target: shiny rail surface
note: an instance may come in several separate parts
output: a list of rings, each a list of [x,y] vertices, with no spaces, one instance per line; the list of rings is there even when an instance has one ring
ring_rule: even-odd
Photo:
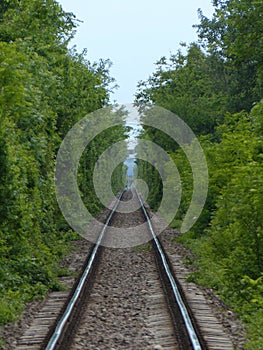
[[[149,229],[153,238],[154,243],[162,261],[163,266],[167,277],[171,286],[182,316],[188,333],[188,335],[194,350],[202,350],[199,340],[192,322],[189,314],[181,296],[177,285],[175,280],[171,272],[170,268],[163,250],[157,237],[152,226],[151,222],[142,200],[136,188],[134,188],[136,193],[147,222]]]
[[[64,313],[60,319],[45,349],[46,350],[52,350],[56,349],[56,347],[62,335],[64,328],[70,317],[73,309],[76,303],[85,284],[93,264],[108,225],[118,206],[121,198],[123,194],[123,191],[117,200],[106,221],[91,254],[90,258],[86,267],[75,290],[73,295]]]
[[[63,335],[66,325],[70,322],[70,318],[74,308],[87,281],[101,244],[107,228],[118,206],[124,192],[124,190],[118,198],[105,223],[96,243],[93,248],[92,252],[83,273],[65,310],[62,316],[59,320],[44,350],[54,350],[59,347],[59,343],[63,337]],[[182,298],[178,287],[171,271],[167,260],[165,254],[152,226],[151,222],[142,200],[142,199],[135,187],[134,189],[141,206],[142,211],[144,215],[156,249],[161,259],[162,265],[171,288],[185,325],[191,346],[193,350],[202,350],[198,337],[186,307]]]

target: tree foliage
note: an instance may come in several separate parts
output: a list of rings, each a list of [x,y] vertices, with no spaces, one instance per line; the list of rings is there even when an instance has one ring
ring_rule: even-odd
[[[148,81],[139,83],[139,91],[137,95],[137,104],[153,103],[169,110],[181,117],[195,132],[204,134],[213,132],[214,128],[222,119],[225,109],[226,102],[225,91],[226,81],[224,78],[224,68],[222,62],[214,56],[207,58],[198,45],[194,43],[189,46],[185,55],[179,51],[176,55],[172,55],[169,59],[163,58],[157,62],[157,67],[156,71]]]
[[[206,156],[210,175],[208,196],[203,212],[192,229],[179,239],[195,252],[199,269],[192,277],[200,283],[215,289],[246,323],[248,332],[248,340],[245,349],[263,349],[261,331],[263,323],[262,315],[263,303],[262,293],[263,283],[263,230],[262,226],[263,198],[262,188],[263,182],[263,108],[262,91],[263,53],[262,2],[250,0],[214,0],[215,11],[212,19],[206,18],[199,9],[200,24],[196,25],[199,37],[198,43],[192,43],[186,49],[184,55],[181,51],[167,58],[163,57],[158,61],[156,70],[147,81],[139,83],[136,104],[144,111],[144,104],[163,106],[175,113],[189,125],[198,137]],[[189,206],[193,191],[192,170],[185,153],[162,132],[145,128],[142,136],[155,142],[166,150],[177,166],[181,177],[182,191],[181,204],[172,224],[175,227],[180,227]],[[150,186],[150,203],[155,210],[161,199],[161,180],[151,167],[138,162],[139,167],[138,172]],[[168,175],[171,167],[168,162],[164,170]],[[177,189],[178,183],[173,187]]]
[[[59,260],[70,247],[69,241],[75,237],[66,224],[57,206],[54,188],[54,168],[57,150],[64,136],[73,125],[88,113],[103,107],[108,103],[111,80],[109,73],[110,62],[89,63],[85,51],[79,55],[74,48],[69,50],[68,44],[74,33],[78,21],[73,14],[64,12],[61,6],[54,0],[2,0],[0,6],[0,192],[0,291],[1,295],[0,324],[12,321],[23,308],[24,303],[42,295],[50,289],[60,288],[55,279],[60,272],[58,265]],[[85,153],[79,177],[80,186],[85,187],[84,193],[95,214],[101,207],[86,179],[91,177],[92,167],[100,152],[110,145],[113,139],[124,139],[124,127],[117,130],[110,130],[104,137],[93,144],[94,153],[90,149]],[[115,176],[115,186],[119,189],[118,176]]]

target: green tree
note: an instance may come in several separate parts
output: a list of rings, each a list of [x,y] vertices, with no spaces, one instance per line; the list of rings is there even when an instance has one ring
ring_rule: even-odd
[[[54,187],[54,169],[56,154],[61,141],[69,129],[89,112],[105,106],[108,102],[111,79],[109,75],[109,62],[90,63],[86,57],[86,53],[79,54],[74,50],[68,50],[68,43],[74,33],[76,22],[74,15],[65,12],[57,2],[52,0],[12,1],[5,0],[0,3],[0,182],[0,291],[2,298],[0,309],[0,324],[12,321],[22,309],[25,303],[46,293],[48,289],[58,289],[56,278],[59,272],[58,262],[70,247],[69,241],[74,237],[65,223],[56,203]],[[86,184],[87,177],[91,178],[92,170],[89,166],[95,159],[89,153],[85,159],[86,167],[80,170],[82,187]],[[118,136],[123,139],[123,128],[109,134],[108,142],[104,142],[103,148]],[[96,201],[92,188],[86,187],[86,192]],[[97,142],[93,148],[101,150]]]
[[[225,84],[223,64],[216,56],[206,56],[197,44],[194,43],[189,46],[187,54],[183,55],[180,51],[176,55],[172,55],[169,60],[162,58],[157,64],[157,70],[148,81],[139,83],[139,91],[136,96],[136,100],[137,104],[153,103],[174,112],[190,126],[194,132],[201,134],[212,133],[216,125],[222,120],[226,106],[226,98],[223,93]]]
[[[201,10],[199,11],[200,23],[197,25],[200,42],[210,53],[218,53],[224,60],[230,76],[228,92],[234,99],[232,104],[230,99],[228,110],[232,112],[237,112],[244,109],[248,112],[255,101],[259,101],[262,97],[262,45],[263,31],[261,18],[263,9],[261,1],[241,0],[218,1],[213,1],[215,8],[213,19],[209,19],[203,15]]]

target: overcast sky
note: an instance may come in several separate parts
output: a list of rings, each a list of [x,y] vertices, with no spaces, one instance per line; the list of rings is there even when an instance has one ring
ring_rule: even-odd
[[[170,56],[170,53],[176,53],[180,46],[180,42],[189,43],[197,39],[196,30],[191,26],[198,23],[197,9],[201,8],[206,16],[211,17],[213,12],[213,7],[210,0],[134,0],[130,1],[122,0],[59,0],[64,10],[74,13],[82,22],[79,26],[73,44],[77,44],[78,52],[87,47],[89,61],[97,61],[101,58],[112,60],[111,74],[116,80],[119,88],[111,99],[121,103],[129,103],[133,102],[138,81],[147,79],[154,70],[154,64],[161,56]]]

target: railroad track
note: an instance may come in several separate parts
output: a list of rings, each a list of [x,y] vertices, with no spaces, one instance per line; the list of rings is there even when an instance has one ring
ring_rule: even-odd
[[[188,305],[188,301],[174,274],[170,263],[159,240],[156,236],[147,212],[137,192],[134,188],[132,191],[125,191],[117,202],[109,215],[96,243],[92,248],[80,278],[75,284],[73,291],[66,297],[67,301],[64,307],[65,295],[58,294],[56,298],[39,318],[43,320],[25,335],[17,349],[22,350],[58,350],[62,349],[77,350],[85,349],[114,350],[120,349],[167,350],[215,350],[232,349],[232,343],[218,330],[219,326],[201,302],[200,309],[204,311],[201,317],[201,325],[205,318],[207,323],[208,333],[198,324],[195,316]],[[137,227],[146,222],[148,227],[148,234],[152,243],[134,248],[110,249],[102,247],[103,241],[112,235],[113,227],[119,227],[124,230],[132,226]],[[117,208],[128,205],[124,202],[129,202],[131,206],[140,208],[128,214],[116,212]],[[54,323],[55,307],[61,309]],[[50,328],[50,318],[54,324]],[[211,326],[214,330],[211,335]]]

